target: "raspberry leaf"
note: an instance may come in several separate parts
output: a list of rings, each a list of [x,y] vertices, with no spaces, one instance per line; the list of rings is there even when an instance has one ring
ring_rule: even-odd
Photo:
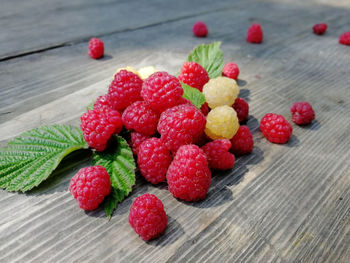
[[[224,56],[220,48],[221,44],[221,42],[214,42],[210,44],[201,44],[196,47],[187,57],[187,61],[191,62],[195,62],[199,64],[206,70],[209,75],[210,78],[214,78],[222,75],[222,71],[224,64],[224,59],[223,61]]]
[[[87,110],[93,110],[95,101],[93,101],[87,106]]]
[[[104,200],[102,205],[105,211],[108,218],[109,219],[110,219],[112,215],[114,210],[116,209],[118,203],[120,202],[126,197],[123,191],[119,189],[113,188],[112,188],[111,192]]]
[[[44,126],[25,132],[18,137],[9,142],[7,147],[0,149],[0,187],[10,191],[20,191],[24,192],[29,190],[38,185],[47,178],[58,165],[65,156],[74,151],[79,149],[88,148],[87,144],[84,140],[82,132],[79,128],[65,125],[54,125],[50,126]]]
[[[182,87],[184,91],[183,96],[183,98],[190,100],[193,105],[199,109],[201,108],[201,107],[205,102],[205,98],[202,92],[201,92],[197,89],[190,86],[186,84],[181,82]]]

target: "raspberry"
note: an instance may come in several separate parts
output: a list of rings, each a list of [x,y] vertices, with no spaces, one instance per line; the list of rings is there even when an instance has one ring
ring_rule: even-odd
[[[222,72],[222,76],[223,76],[236,80],[238,79],[239,71],[238,65],[232,62],[230,62],[224,65]]]
[[[214,169],[223,170],[225,170],[233,168],[235,160],[235,158],[233,154],[229,152],[230,147],[231,149],[231,144],[230,140],[226,139],[218,139],[220,140],[215,140],[204,145],[202,148],[207,157],[209,166]]]
[[[104,53],[104,44],[100,39],[96,38],[91,38],[89,42],[89,53],[88,53],[91,58],[96,59],[103,57]]]
[[[130,136],[130,139],[129,144],[132,150],[135,155],[138,155],[139,147],[142,142],[150,138],[150,137],[151,136],[136,132],[132,132]]]
[[[111,109],[113,109],[113,106],[109,97],[107,93],[106,95],[100,96],[97,98],[94,104],[94,107],[92,107],[96,110],[101,110],[106,108]]]
[[[239,92],[239,88],[237,85],[235,80],[225,77],[218,77],[210,80],[204,85],[203,89],[203,93],[205,97],[206,101],[211,109],[220,106],[225,105],[232,106],[232,105],[237,97]]]
[[[262,43],[263,39],[263,32],[260,24],[254,23],[249,27],[246,38],[247,42],[251,43],[255,43],[258,44]]]
[[[247,126],[240,126],[237,132],[233,138],[231,140],[231,150],[234,154],[238,156],[247,154],[252,152],[254,144],[253,138],[252,134]]]
[[[122,111],[128,106],[134,102],[142,100],[142,98],[140,94],[142,86],[142,81],[139,76],[131,72],[122,69],[119,73],[115,74],[114,79],[110,85],[109,88],[108,94],[114,109]]]
[[[157,184],[165,180],[166,173],[169,166],[171,162],[171,156],[170,152],[160,139],[156,138],[150,138],[141,143],[139,147],[138,157],[137,162],[141,173],[145,178],[145,179],[153,184]]]
[[[132,104],[126,108],[122,115],[123,124],[127,129],[132,130],[148,135],[153,135],[157,130],[157,126],[160,115],[155,111],[143,101],[137,101]]]
[[[249,106],[245,99],[241,98],[236,98],[236,99],[233,105],[233,109],[236,111],[239,122],[243,122],[244,121],[248,118],[249,112]]]
[[[311,123],[315,118],[315,114],[313,109],[309,102],[296,102],[291,106],[290,110],[292,115],[292,118],[293,122],[299,125],[305,125]]]
[[[196,139],[200,137],[204,130],[206,121],[204,116],[197,108],[192,105],[186,104],[182,104],[169,109],[165,111],[161,114],[157,129],[161,136],[163,143],[172,151],[176,151],[181,145],[193,143]]]
[[[149,76],[158,71],[157,69],[152,66],[148,66],[146,67],[141,68],[138,70],[139,76],[140,74],[141,79],[143,79],[143,80],[148,78]]]
[[[350,45],[350,31],[348,32],[346,32],[342,34],[339,38],[339,43],[345,45]]]
[[[144,240],[148,240],[153,239],[159,236],[163,233],[166,228],[168,220],[165,212],[164,207],[160,199],[158,199],[155,195],[146,193],[136,198],[130,208],[129,217],[129,223],[138,235]]]
[[[322,23],[318,24],[315,24],[313,27],[313,32],[318,35],[323,35],[327,29],[328,26],[326,25],[328,24]]]
[[[224,106],[217,107],[210,111],[207,117],[207,121],[206,125],[205,132],[207,136],[214,140],[217,139],[231,139],[236,133],[239,127],[239,123],[238,120],[237,115],[233,108],[226,105]]]
[[[206,102],[201,106],[200,110],[204,116],[207,116],[209,112],[209,108],[207,103]],[[182,100],[180,104],[178,105],[185,104],[193,105],[191,101],[187,99],[183,98],[182,99]]]
[[[198,21],[193,25],[192,30],[193,34],[197,37],[206,37],[208,33],[208,29],[205,23],[201,21]]]
[[[180,104],[183,94],[183,90],[179,81],[177,78],[171,75],[166,72],[156,72],[146,79],[143,84],[141,94],[144,100],[155,110],[161,112],[169,108]]]
[[[292,127],[288,121],[281,115],[276,114],[272,113],[268,113],[261,119],[260,124],[260,129],[268,140],[273,143],[277,143],[281,144],[285,143],[290,139],[292,132]]]
[[[101,110],[90,110],[81,116],[81,128],[83,132],[85,141],[89,144],[90,147],[94,148],[98,151],[102,151],[106,148],[109,138],[115,133],[119,133],[122,128],[122,122],[121,117],[119,112],[111,109],[105,109]]]
[[[186,201],[196,201],[204,199],[208,191],[211,180],[211,173],[209,169],[206,156],[202,149],[195,145],[184,145],[179,148],[173,160],[168,169],[166,177],[168,184],[169,191],[173,194],[174,197],[182,199]]]
[[[110,192],[111,190],[111,183],[110,178],[105,168],[101,166],[93,166],[91,167],[86,167],[79,170],[77,174],[73,176],[70,182],[69,190],[78,202],[80,207],[85,210],[92,210],[96,209],[99,205]]]
[[[179,80],[188,85],[201,91],[205,83],[209,82],[209,76],[205,69],[199,64],[195,62],[185,62],[182,67],[180,75],[178,77]]]

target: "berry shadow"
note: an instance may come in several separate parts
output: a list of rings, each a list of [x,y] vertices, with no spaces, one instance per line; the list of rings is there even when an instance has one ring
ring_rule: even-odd
[[[240,89],[239,97],[244,99],[248,102],[250,101],[250,97],[249,99],[250,94],[250,90],[246,89]]]
[[[105,55],[101,58],[96,61],[99,61],[101,62],[113,59],[113,56],[112,55],[104,54]]]
[[[300,128],[309,130],[314,131],[316,131],[320,129],[321,125],[317,120],[312,121],[310,124],[304,125],[299,125]]]
[[[285,144],[286,146],[291,148],[299,146],[300,142],[300,140],[293,134],[292,133],[291,137],[287,143]]]
[[[241,79],[237,79],[237,83],[239,87],[243,87],[247,85],[247,81]]]

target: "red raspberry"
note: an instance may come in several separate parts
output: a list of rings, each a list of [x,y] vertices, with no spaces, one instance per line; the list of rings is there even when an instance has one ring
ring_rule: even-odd
[[[122,115],[123,124],[127,129],[132,130],[148,135],[153,135],[157,130],[157,126],[159,118],[159,113],[153,110],[148,104],[143,101],[137,101],[132,104],[126,108]]]
[[[100,39],[96,38],[91,38],[89,42],[89,53],[88,53],[91,58],[97,59],[103,57],[104,53],[104,44]]]
[[[205,23],[201,21],[198,21],[193,25],[192,30],[193,34],[197,37],[206,37],[208,33],[208,29]]]
[[[138,153],[139,147],[142,142],[150,138],[150,136],[149,135],[145,135],[141,133],[136,132],[132,132],[130,136],[130,139],[129,144],[134,154],[137,155]]]
[[[145,179],[153,184],[157,184],[161,182],[165,181],[166,172],[171,162],[171,156],[170,152],[167,148],[161,141],[160,139],[156,138],[150,138],[141,143],[139,147],[138,157],[137,162],[141,173],[145,178]]]
[[[93,166],[91,167],[86,167],[79,170],[77,174],[73,176],[70,183],[69,190],[78,202],[80,207],[85,210],[92,210],[96,209],[99,205],[110,192],[111,190],[111,183],[110,178],[105,168],[101,166]]]
[[[291,106],[290,110],[292,115],[292,118],[293,122],[299,125],[305,125],[311,123],[315,118],[315,114],[313,109],[309,102],[296,102]]]
[[[253,138],[252,134],[247,126],[243,125],[241,126],[240,126],[237,132],[231,140],[231,151],[237,156],[248,154],[252,152],[254,144]]]
[[[253,24],[252,24],[248,30],[246,40],[250,43],[254,43],[258,44],[262,43],[263,39],[263,32],[260,24],[255,23]]]
[[[195,62],[185,62],[182,67],[180,75],[178,77],[179,80],[188,85],[201,91],[205,83],[206,84],[209,80],[209,76],[205,69],[199,64]]]
[[[328,26],[326,25],[328,24],[322,23],[318,24],[315,24],[313,27],[313,32],[318,35],[323,35],[327,29]]]
[[[100,96],[97,98],[94,104],[94,109],[99,110],[107,108],[109,109],[113,109],[113,107],[110,99],[107,93],[106,95]]]
[[[115,133],[119,133],[122,128],[122,122],[121,117],[119,112],[114,110],[108,109],[104,109],[102,110],[90,110],[81,116],[81,128],[83,132],[85,141],[89,144],[90,147],[94,148],[98,151],[102,151],[106,148],[109,138]]]
[[[237,114],[238,119],[240,123],[244,121],[248,118],[249,112],[249,106],[245,99],[241,98],[236,98],[234,103],[233,106],[233,107]]]
[[[339,43],[345,45],[350,45],[350,31],[348,32],[346,32],[342,34],[339,38]]]
[[[285,143],[290,139],[292,132],[292,127],[288,121],[281,115],[276,114],[272,113],[268,113],[261,119],[260,124],[260,129],[268,140],[273,143],[277,143],[281,144]]]
[[[180,104],[182,99],[183,90],[179,81],[177,78],[171,75],[166,72],[156,72],[146,79],[143,84],[141,94],[144,100],[155,110],[161,112],[167,109]]]
[[[197,138],[201,136],[204,130],[206,122],[205,116],[198,110],[195,106],[187,104],[183,104],[174,107],[167,110],[162,113],[158,125],[158,131],[161,135],[161,138],[164,144],[172,151],[176,151],[181,145],[193,143]]]
[[[138,235],[144,240],[148,240],[156,238],[162,234],[166,228],[168,220],[165,212],[164,207],[160,199],[158,199],[155,195],[146,193],[136,198],[130,208],[129,217],[129,223]]]
[[[238,65],[232,62],[230,62],[224,65],[222,72],[222,76],[223,76],[236,80],[238,79],[239,71]]]
[[[124,70],[122,70],[116,74],[115,73],[114,79],[110,85],[109,88],[108,94],[114,109],[122,111],[128,106],[134,102],[142,100],[141,94],[142,84],[143,82],[139,76],[131,72]]]
[[[231,144],[230,140],[226,139],[219,139],[208,143],[203,146],[202,149],[206,155],[208,160],[209,167],[220,170],[225,170],[233,168],[235,160],[235,158],[233,154],[229,152],[230,147],[231,149]]]
[[[206,102],[201,106],[200,110],[204,116],[207,116],[209,112],[209,108],[207,102]],[[179,104],[179,105],[184,104],[186,104],[193,105],[190,100],[183,98],[182,97],[182,101]]]
[[[211,173],[209,169],[206,155],[197,145],[184,145],[179,148],[173,160],[168,169],[166,177],[168,184],[169,191],[173,194],[174,197],[182,199],[186,201],[196,201],[204,199],[208,191],[211,180]]]

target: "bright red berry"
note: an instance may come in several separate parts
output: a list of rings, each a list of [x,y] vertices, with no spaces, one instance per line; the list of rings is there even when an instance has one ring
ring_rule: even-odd
[[[176,151],[181,145],[190,144],[194,142],[200,136],[201,136],[205,128],[206,121],[205,117],[195,106],[187,104],[183,104],[174,107],[167,110],[162,113],[158,125],[158,131],[161,135],[161,138],[164,144],[172,151]]]
[[[141,133],[136,132],[132,132],[130,136],[129,146],[130,146],[132,150],[135,155],[138,155],[138,152],[140,144],[144,141],[150,138],[150,135],[146,135]]]
[[[231,151],[237,156],[239,156],[251,153],[253,149],[254,143],[252,134],[247,126],[243,125],[241,126],[240,126],[237,132],[233,138],[231,140]]]
[[[313,32],[318,35],[323,35],[326,31],[328,26],[326,25],[328,24],[322,23],[318,24],[315,24],[313,27]]]
[[[261,119],[260,124],[260,129],[265,137],[271,142],[273,143],[277,143],[282,144],[288,142],[292,134],[292,127],[288,121],[281,115],[276,114],[272,113],[268,113]]]
[[[208,160],[209,167],[220,170],[225,170],[233,168],[235,160],[235,158],[233,154],[229,152],[230,148],[231,148],[231,144],[230,140],[226,139],[219,139],[208,143],[203,146],[202,149],[206,155]]]
[[[237,64],[233,63],[234,62],[230,62],[224,65],[222,72],[222,76],[223,76],[236,80],[238,79],[238,76],[240,72]]]
[[[193,25],[192,30],[193,34],[197,37],[206,37],[208,33],[208,29],[205,23],[201,21],[198,21]]]
[[[78,202],[80,207],[85,210],[92,210],[96,209],[99,205],[110,192],[111,190],[111,183],[110,178],[105,168],[101,166],[93,166],[91,167],[86,167],[79,170],[77,174],[73,176],[70,183],[69,190]]]
[[[136,233],[144,240],[148,240],[156,238],[162,234],[166,228],[168,220],[165,212],[164,207],[160,199],[158,199],[155,195],[146,193],[136,198],[130,208],[129,215],[129,223]]]
[[[241,98],[236,98],[235,103],[234,101],[233,107],[237,114],[238,119],[240,123],[244,121],[248,118],[249,112],[249,106],[245,99]]]
[[[89,42],[89,53],[88,53],[91,58],[97,59],[103,57],[104,53],[104,44],[100,39],[96,38],[91,38]]]
[[[100,96],[97,98],[94,104],[94,106],[93,108],[97,110],[101,110],[106,108],[111,109],[113,109],[113,106],[109,97],[107,93],[106,95]]]
[[[206,84],[209,80],[209,76],[205,69],[199,64],[195,62],[185,62],[182,67],[180,75],[178,77],[179,80],[188,85],[201,91],[205,83]]]
[[[345,45],[350,45],[350,31],[348,32],[346,32],[342,34],[339,38],[339,43]]]
[[[173,196],[189,202],[201,200],[205,198],[211,182],[211,173],[209,169],[206,155],[197,145],[183,145],[178,150],[174,158],[168,169],[166,177],[168,184],[169,191],[173,194]]]
[[[90,110],[81,116],[81,129],[82,129],[85,141],[89,144],[90,147],[94,148],[98,151],[103,151],[107,147],[107,143],[111,136],[115,133],[119,133],[122,128],[122,121],[120,113],[118,111],[110,109],[104,109],[102,110]]]
[[[290,110],[292,115],[292,118],[293,122],[299,125],[305,125],[311,123],[315,118],[315,114],[313,109],[310,103],[306,102],[296,102],[291,106]]]
[[[141,143],[138,150],[138,157],[137,162],[141,173],[145,179],[153,184],[157,184],[161,182],[165,181],[166,173],[172,159],[171,154],[167,147],[163,144],[161,140],[157,138],[150,138]]]
[[[255,23],[253,24],[252,24],[248,30],[246,40],[250,43],[254,43],[258,44],[262,43],[263,39],[263,33],[262,28],[260,24]]]
[[[108,95],[110,99],[114,109],[121,111],[123,110],[134,102],[142,100],[141,94],[142,84],[143,82],[139,76],[131,72],[124,70],[122,70],[116,74],[115,73],[114,79],[109,87]]]
[[[209,112],[209,110],[208,103],[206,102],[201,106],[200,110],[204,116],[207,116]],[[190,100],[183,98],[182,99],[181,103],[179,103],[179,105],[184,104],[186,104],[193,105]]]

